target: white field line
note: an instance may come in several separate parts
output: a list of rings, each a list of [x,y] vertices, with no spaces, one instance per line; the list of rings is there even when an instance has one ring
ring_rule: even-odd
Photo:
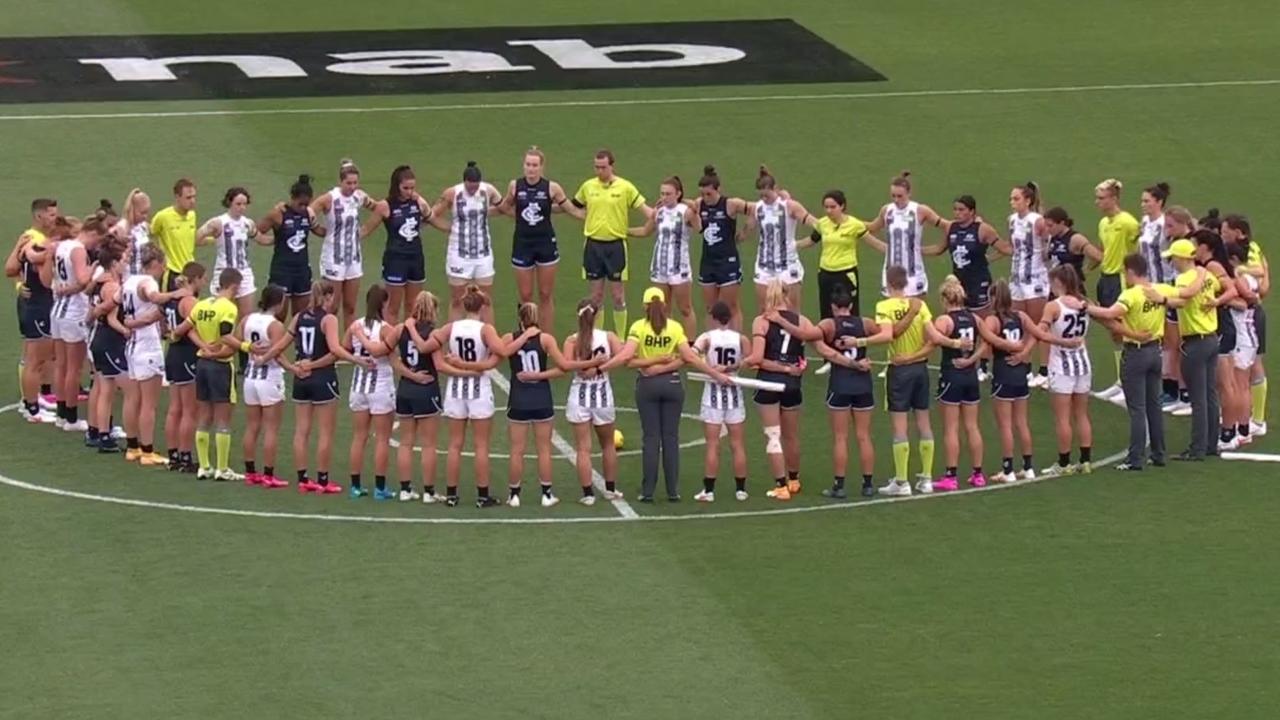
[[[559,455],[573,467],[577,468],[576,449],[553,427],[551,437],[552,443]],[[622,519],[632,520],[640,518],[638,514],[625,499],[617,499],[610,501]],[[510,382],[506,377],[496,370],[490,370],[488,373],[493,383],[509,396],[510,392]],[[591,472],[593,486],[602,494],[605,490],[605,478],[592,465]]]
[[[410,105],[295,108],[242,108],[178,111],[146,111],[28,114],[0,114],[0,121],[106,120],[117,119],[146,119],[251,116],[440,112],[453,111],[522,110],[561,108],[685,105],[738,102],[770,102],[864,100],[961,96],[987,96],[1108,92],[1235,87],[1262,87],[1280,85],[1280,79],[1239,79],[1233,80],[1054,86],[1040,87],[936,89],[848,93],[806,93],[755,95],[633,98],[440,104],[436,105]]]

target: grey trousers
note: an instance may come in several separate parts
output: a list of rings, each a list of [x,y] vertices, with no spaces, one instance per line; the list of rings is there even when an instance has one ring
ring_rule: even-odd
[[[679,428],[684,400],[684,388],[679,373],[670,373],[651,377],[641,376],[637,378],[635,399],[641,422],[643,438],[642,455],[643,466],[642,495],[651,498],[656,490],[659,464],[661,459],[668,497],[679,495]]]
[[[1166,453],[1161,402],[1162,384],[1162,359],[1161,342],[1155,341],[1142,346],[1125,343],[1121,360],[1121,380],[1129,417],[1129,442],[1127,463],[1134,467],[1143,468],[1149,438],[1151,460],[1158,462],[1164,461]]]
[[[1214,334],[1183,341],[1181,349],[1181,366],[1183,379],[1189,394],[1192,408],[1191,434],[1188,452],[1195,457],[1203,457],[1207,454],[1216,456],[1220,430],[1220,404],[1216,381],[1216,371],[1220,338]]]

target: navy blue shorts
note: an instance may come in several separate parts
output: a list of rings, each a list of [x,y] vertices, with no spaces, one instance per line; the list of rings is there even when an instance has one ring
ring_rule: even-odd
[[[170,343],[165,355],[165,378],[170,385],[181,385],[191,383],[195,381],[197,359],[197,348],[191,343]]]
[[[95,347],[91,349],[94,370],[106,378],[114,378],[127,375],[128,369],[126,348],[122,345],[113,347]]]
[[[732,262],[724,261],[700,263],[698,280],[701,285],[708,286],[724,287],[741,284],[742,280],[742,271],[740,262],[736,257]]]
[[[511,261],[513,266],[518,269],[530,269],[540,266],[548,266],[557,264],[560,258],[557,241],[555,236],[526,238],[515,236],[513,241]]]
[[[422,284],[425,280],[425,261],[422,253],[415,255],[400,254],[384,255],[382,262],[382,276],[386,285],[393,286],[401,286],[407,283]]]
[[[850,394],[844,393],[836,393],[829,391],[827,395],[827,405],[830,410],[838,410],[868,411],[875,409],[874,397],[872,392]]]
[[[439,415],[443,411],[438,383],[434,382],[424,386],[402,380],[397,388],[395,412],[397,416],[404,417],[425,418]]]
[[[306,296],[311,293],[312,273],[310,266],[302,266],[297,268],[272,268],[269,277],[269,284],[278,286],[284,289],[287,295],[291,297]]]
[[[1025,382],[1020,384],[1005,384],[992,382],[992,398],[998,400],[1011,401],[1027,399],[1029,396],[1029,387]]]
[[[334,401],[340,397],[339,383],[337,373],[334,367],[330,366],[312,372],[307,378],[294,378],[292,393],[292,400],[299,403],[322,404]]]
[[[980,402],[980,388],[977,383],[959,384],[952,382],[947,382],[940,379],[938,387],[937,398],[939,403],[949,405],[972,405]]]
[[[19,297],[17,305],[20,331],[23,338],[29,340],[38,340],[50,338],[50,314],[53,306],[42,303],[33,303],[27,298]]]

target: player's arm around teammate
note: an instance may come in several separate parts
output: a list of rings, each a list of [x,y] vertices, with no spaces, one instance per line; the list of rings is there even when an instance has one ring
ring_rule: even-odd
[[[610,501],[624,498],[617,486],[617,450],[615,440],[616,402],[609,371],[627,362],[635,353],[627,350],[615,333],[594,327],[600,308],[591,298],[584,298],[577,304],[577,331],[565,338],[562,355],[575,364],[566,402],[565,417],[573,429],[575,452],[575,466],[581,490],[581,504],[591,505],[595,502],[591,453],[593,435],[597,438],[601,451],[601,472],[605,485],[603,497]]]
[[[647,221],[641,226],[628,229],[628,236],[640,238],[653,235],[655,239],[650,270],[650,282],[663,291],[669,299],[688,337],[696,330],[697,322],[693,314],[691,296],[692,274],[690,254],[690,242],[694,235],[702,231],[701,217],[691,204],[685,202],[682,180],[674,174],[661,182],[659,189],[659,201],[654,207],[643,207]]]
[[[104,270],[93,295],[95,302],[90,314],[92,322],[97,324],[90,347],[98,392],[94,406],[89,409],[89,422],[91,429],[102,429],[98,441],[98,452],[113,453],[120,451],[111,432],[114,396],[120,381],[128,377],[127,362],[124,351],[130,332],[121,321],[119,310],[120,276],[125,262],[121,254],[113,248],[104,248],[99,257],[99,266]]]
[[[283,412],[285,394],[284,371],[294,372],[293,365],[284,354],[288,340],[281,318],[286,311],[287,298],[283,287],[268,284],[261,292],[257,311],[242,319],[238,335],[243,343],[248,343],[250,352],[244,375],[246,418],[242,451],[245,469],[245,484],[272,488],[287,487],[288,483],[275,475],[279,428]],[[256,446],[260,435],[263,447],[263,465],[260,473],[256,463]]]
[[[168,384],[168,405],[164,428],[166,445],[169,453],[169,470],[190,474],[196,473],[198,469],[194,457],[194,444],[199,415],[195,393],[195,375],[198,348],[188,334],[193,332],[193,323],[189,319],[206,281],[206,271],[203,265],[190,261],[174,280],[174,287],[188,290],[188,294],[176,299],[172,299],[164,305],[164,331],[167,341],[165,352],[165,378]],[[137,447],[137,430],[126,427],[126,435],[134,439],[126,453],[141,453]],[[136,392],[126,385],[126,404],[131,392]]]
[[[83,222],[76,236],[58,241],[53,246],[53,277],[51,283],[55,299],[50,324],[55,340],[55,380],[64,429],[73,432],[86,432],[88,423],[78,417],[80,379],[86,357],[87,329],[85,325],[89,307],[88,295],[84,294],[92,279],[93,269],[88,257],[88,250],[96,248],[106,234],[106,228],[100,219],[91,216]]]
[[[1048,386],[1052,410],[1059,421],[1055,423],[1059,461],[1042,472],[1048,477],[1079,472],[1091,472],[1092,429],[1088,410],[1092,373],[1092,369],[1085,338],[1089,325],[1080,277],[1072,265],[1059,265],[1050,272],[1050,286],[1055,298],[1046,305],[1043,316],[1037,325],[1030,317],[1023,317],[1024,324],[1037,340],[1049,347],[1049,377]],[[1070,458],[1073,430],[1079,442],[1080,460],[1078,465],[1071,465]]]
[[[1264,435],[1266,431],[1266,404],[1268,387],[1264,364],[1264,357],[1266,353],[1267,321],[1263,300],[1269,295],[1270,286],[1269,265],[1261,246],[1252,236],[1251,226],[1247,219],[1240,215],[1229,215],[1223,219],[1222,232],[1223,238],[1230,243],[1240,244],[1247,248],[1247,259],[1245,264],[1240,266],[1238,274],[1248,274],[1257,280],[1257,294],[1260,300],[1253,306],[1253,326],[1256,337],[1256,356],[1250,371],[1250,435]]]
[[[462,181],[444,190],[432,209],[431,224],[447,234],[446,275],[450,289],[450,319],[456,319],[465,313],[460,302],[472,284],[477,286],[488,296],[496,274],[489,217],[498,214],[502,195],[490,184],[483,181],[481,170],[474,161],[469,161],[462,173]],[[485,304],[478,319],[489,325],[494,323],[492,303]]]
[[[222,201],[226,213],[208,221],[197,231],[196,238],[197,245],[215,244],[218,250],[213,274],[217,275],[225,268],[233,268],[241,272],[242,280],[235,301],[241,318],[246,317],[253,312],[256,288],[252,266],[249,261],[249,243],[258,235],[257,224],[245,215],[252,198],[244,187],[232,187],[227,190]],[[239,367],[243,370],[246,359],[242,354],[239,358]]]
[[[239,314],[234,302],[241,280],[240,272],[226,267],[218,277],[218,293],[195,304],[190,317],[194,332],[187,333],[198,348],[195,377],[196,400],[199,410],[198,428],[195,435],[199,467],[196,478],[226,481],[243,479],[229,467],[231,439],[231,417],[236,397],[232,363],[234,356],[242,349],[241,342],[234,334]],[[211,459],[209,444],[212,429],[216,446],[216,469]]]
[[[699,182],[699,197],[693,201],[693,207],[701,219],[702,250],[699,263],[698,281],[702,288],[703,315],[718,301],[723,301],[730,306],[734,317],[733,328],[741,328],[740,292],[742,279],[741,255],[738,246],[741,236],[737,226],[737,216],[745,214],[748,203],[741,198],[725,196],[721,191],[721,181],[713,165],[707,165]]]
[[[359,214],[362,209],[371,210],[374,203],[360,186],[360,171],[352,160],[343,158],[339,164],[338,185],[313,200],[310,207],[316,219],[325,218],[324,225],[316,230],[324,238],[321,259],[321,277],[337,284],[341,303],[342,327],[349,327],[355,320],[359,288],[363,272],[362,244],[359,235]]]
[[[746,401],[742,388],[734,383],[720,383],[707,381],[704,385],[700,414],[704,426],[705,450],[703,490],[695,495],[694,499],[700,502],[713,502],[716,482],[719,470],[719,444],[722,433],[729,435],[735,482],[735,498],[740,502],[749,498],[746,488],[748,465],[745,444]],[[727,303],[717,302],[710,311],[713,327],[698,337],[692,347],[703,357],[709,366],[731,377],[735,376],[751,352],[751,340],[744,335],[731,328],[732,312]]]
[[[374,284],[366,293],[365,316],[348,326],[343,345],[354,356],[364,358],[373,365],[358,365],[353,370],[349,402],[353,418],[353,433],[349,456],[350,496],[357,499],[368,494],[362,485],[361,477],[370,430],[374,436],[374,458],[375,488],[373,496],[376,500],[390,500],[397,496],[386,487],[390,435],[394,418],[395,400],[394,379],[390,359],[395,347],[394,327],[384,320],[388,295],[382,285]]]
[[[381,225],[385,227],[386,237],[382,263],[382,278],[389,296],[385,321],[393,324],[408,315],[412,303],[422,289],[425,278],[425,262],[422,241],[423,224],[431,219],[432,207],[417,191],[416,177],[410,165],[399,165],[392,173],[386,198],[374,203],[370,216],[361,230],[361,243]]]
[[[971,342],[968,349],[943,346],[939,377],[938,399],[943,419],[945,476],[934,482],[934,490],[950,491],[958,489],[957,473],[960,448],[960,428],[964,428],[973,469],[968,481],[971,487],[982,487],[987,483],[982,468],[984,448],[979,419],[981,393],[977,364],[984,353],[977,326],[982,320],[967,307],[967,298],[962,282],[953,274],[944,280],[939,293],[944,312],[934,319],[934,327],[940,339]]]
[[[317,229],[315,212],[311,207],[314,193],[309,175],[301,174],[290,188],[288,201],[277,203],[257,225],[259,244],[273,245],[269,274],[269,283],[283,287],[290,299],[290,309],[294,316],[310,306],[309,294],[312,289],[312,272],[309,264],[308,239],[311,234],[323,235],[322,229]]]
[[[799,225],[816,226],[817,221],[802,204],[792,198],[788,192],[778,190],[776,179],[765,165],[761,165],[756,182],[758,200],[747,204],[745,213],[747,218],[746,230],[756,230],[758,241],[754,273],[754,282],[758,307],[763,305],[766,288],[773,279],[781,279],[787,289],[789,306],[800,307],[800,293],[805,271],[797,250],[813,244],[807,237],[803,240],[797,239],[797,229]]]
[[[435,360],[441,344],[431,336],[438,318],[439,304],[435,294],[422,290],[414,299],[409,316],[397,329],[397,351],[391,357],[394,369],[399,378],[396,394],[396,413],[400,426],[400,441],[397,453],[397,467],[400,483],[399,501],[412,501],[418,496],[413,490],[413,455],[415,446],[419,447],[423,491],[421,496],[425,505],[444,501],[436,494],[438,418],[442,411],[441,398]]]
[[[1022,479],[1034,479],[1032,438],[1028,418],[1029,385],[1028,362],[1036,343],[1033,335],[1025,327],[1022,314],[1014,311],[1011,291],[1006,280],[1000,278],[991,285],[991,313],[979,326],[979,332],[984,342],[991,348],[992,390],[991,396],[1002,448],[1002,469],[996,479],[1003,483],[1014,483],[1019,477],[1014,471],[1014,431],[1018,433],[1023,462]]]
[[[554,291],[560,256],[557,239],[551,217],[552,213],[566,213],[580,218],[584,215],[571,202],[560,184],[545,177],[546,156],[537,146],[532,146],[524,153],[521,177],[510,182],[499,206],[499,211],[514,218],[514,224],[511,264],[514,269],[519,303],[537,301],[542,320],[547,330],[554,333],[555,307]]]

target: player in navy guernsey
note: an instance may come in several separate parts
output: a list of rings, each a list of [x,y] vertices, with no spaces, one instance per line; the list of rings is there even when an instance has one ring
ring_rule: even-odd
[[[1096,267],[1102,262],[1102,250],[1091,243],[1086,236],[1074,230],[1074,222],[1064,208],[1054,207],[1045,213],[1044,220],[1050,235],[1047,245],[1050,270],[1061,265],[1070,265],[1075,268],[1078,276],[1083,283],[1085,276],[1085,261],[1087,257],[1090,261],[1090,267]]]
[[[739,239],[736,217],[746,213],[748,203],[744,199],[727,197],[720,192],[720,180],[713,166],[707,165],[699,182],[700,196],[694,205],[701,222],[703,239],[698,278],[704,302],[704,315],[719,300],[729,305],[733,316],[732,329],[742,328],[739,294],[742,277],[741,261],[737,246]]]
[[[943,478],[933,483],[934,490],[949,491],[958,489],[957,468],[960,449],[960,430],[963,425],[974,467],[968,481],[971,487],[982,487],[987,484],[982,468],[983,446],[979,418],[980,387],[978,373],[978,361],[982,351],[977,327],[980,320],[975,313],[966,307],[966,295],[960,279],[953,275],[945,279],[939,291],[944,312],[934,319],[935,329],[949,339],[967,340],[968,349],[943,346],[939,375],[938,398],[942,411],[944,430],[944,458],[946,470]]]
[[[788,307],[786,288],[781,279],[774,279],[767,287],[763,314],[754,319],[752,326],[752,354],[744,364],[758,368],[758,379],[783,384],[782,392],[757,390],[753,398],[759,409],[766,439],[766,448],[775,487],[766,493],[769,498],[786,501],[801,490],[799,477],[800,465],[799,426],[802,401],[801,380],[804,369],[804,343],[822,339],[822,332],[806,318]]]
[[[173,280],[175,287],[183,287],[191,290],[190,296],[169,299],[163,306],[164,321],[163,328],[168,341],[164,358],[164,371],[169,401],[164,427],[166,445],[169,450],[169,470],[192,474],[198,470],[194,459],[196,430],[198,423],[198,409],[195,388],[195,372],[198,348],[183,329],[185,319],[190,316],[206,281],[206,269],[198,263],[192,262],[184,266],[182,273]],[[138,442],[136,436],[128,442]]]
[[[992,279],[987,250],[999,240],[998,234],[992,226],[977,217],[976,201],[971,195],[961,195],[952,203],[953,219],[939,222],[945,233],[945,242],[928,246],[923,250],[926,256],[949,255],[952,263],[952,274],[958,278],[965,292],[967,308],[985,315],[990,301],[989,292]]]
[[[555,230],[551,220],[551,212],[563,212],[567,204],[571,204],[560,184],[543,176],[546,155],[535,146],[528,149],[523,157],[523,176],[510,182],[499,208],[501,212],[513,216],[515,222],[511,261],[514,267],[519,303],[534,302],[536,285],[536,301],[550,331],[554,318],[554,292],[559,253]]]
[[[827,404],[833,443],[833,485],[822,492],[824,496],[835,499],[847,498],[845,483],[848,460],[849,425],[852,420],[859,449],[859,458],[862,477],[861,495],[868,497],[877,494],[873,482],[875,455],[871,434],[871,421],[874,405],[872,372],[867,352],[867,346],[891,342],[893,329],[889,324],[881,328],[873,319],[852,315],[853,297],[847,288],[839,287],[834,291],[831,299],[833,317],[821,320],[818,325],[823,338],[815,344],[816,349],[831,365],[828,381]]]
[[[120,278],[123,262],[120,252],[114,248],[107,248],[100,255],[99,263],[104,275],[89,289],[92,303],[90,316],[95,322],[90,347],[95,374],[96,406],[89,407],[90,433],[87,440],[96,442],[96,448],[102,453],[114,453],[120,451],[111,433],[112,423],[111,418],[115,392],[118,382],[128,379],[126,328],[123,323],[123,311],[119,304]],[[95,437],[96,429],[102,429],[101,435]]]
[[[411,501],[418,497],[413,488],[413,456],[415,446],[421,448],[422,498],[424,503],[431,504],[444,500],[435,494],[437,470],[437,436],[442,404],[435,358],[440,348],[438,340],[432,338],[438,316],[439,302],[434,294],[424,291],[414,297],[410,313],[404,323],[397,327],[397,351],[392,357],[392,364],[399,378],[395,402],[400,434],[397,455],[397,468],[400,484],[399,501]]]
[[[312,273],[309,262],[308,241],[315,225],[314,211],[310,207],[313,195],[309,176],[304,174],[290,187],[290,201],[278,203],[258,224],[257,242],[274,245],[269,274],[269,284],[283,287],[290,298],[291,313],[297,314],[307,307],[312,286]]]
[[[382,277],[388,292],[386,318],[387,322],[397,322],[402,315],[406,318],[425,281],[425,261],[422,242],[422,229],[429,221],[432,210],[430,204],[419,195],[416,184],[416,177],[410,165],[402,165],[395,168],[391,176],[388,193],[384,200],[375,203],[371,216],[362,229],[361,240],[369,236],[381,223],[386,229],[386,242],[382,259]]]
[[[293,440],[293,456],[295,460],[299,492],[333,494],[342,492],[342,487],[328,481],[336,420],[336,401],[340,396],[338,378],[334,364],[339,359],[369,367],[373,361],[368,358],[358,358],[344,348],[339,335],[339,320],[335,313],[340,301],[337,286],[327,281],[313,283],[308,308],[294,316],[283,342],[293,342],[295,353],[295,377],[292,390],[292,398],[295,408],[295,430]],[[310,456],[308,449],[313,423],[319,426],[316,460],[317,477],[313,480],[308,475],[307,460]]]
[[[1025,315],[1013,310],[1011,292],[1006,280],[1000,279],[992,284],[992,313],[977,326],[982,339],[991,349],[992,363],[992,395],[1002,448],[1002,472],[994,478],[1003,483],[1011,483],[1018,479],[1013,470],[1014,446],[1014,433],[1016,428],[1022,448],[1023,479],[1034,479],[1032,440],[1027,414],[1029,394],[1028,378],[1029,358],[1036,343],[1024,320]]]

